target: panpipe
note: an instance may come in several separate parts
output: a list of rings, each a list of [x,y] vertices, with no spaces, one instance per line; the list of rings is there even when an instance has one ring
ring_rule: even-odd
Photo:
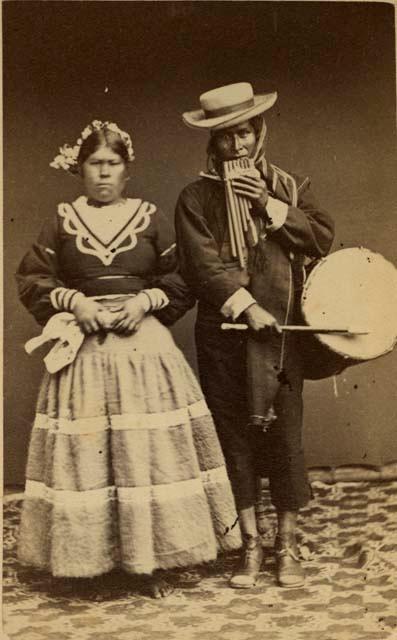
[[[232,256],[238,260],[241,269],[246,268],[247,256],[247,239],[251,237],[252,245],[256,244],[257,240],[257,234],[256,229],[250,214],[251,203],[248,199],[234,192],[232,185],[232,180],[243,175],[249,175],[258,172],[255,168],[254,161],[250,158],[246,157],[223,162],[223,170],[228,218],[228,228],[230,240]]]

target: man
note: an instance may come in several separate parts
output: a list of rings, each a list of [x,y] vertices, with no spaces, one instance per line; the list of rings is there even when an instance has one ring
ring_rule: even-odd
[[[231,587],[248,588],[255,585],[263,557],[263,552],[255,515],[258,475],[269,475],[271,501],[277,510],[278,529],[275,545],[278,584],[285,587],[302,586],[304,579],[296,539],[296,524],[299,509],[307,503],[311,495],[306,473],[302,448],[302,397],[303,377],[302,364],[296,336],[281,331],[280,325],[298,322],[299,291],[303,283],[305,257],[317,258],[328,254],[333,240],[333,224],[329,216],[319,208],[310,189],[309,179],[291,175],[271,164],[265,157],[266,127],[263,114],[277,99],[276,93],[255,96],[250,83],[237,83],[206,92],[200,97],[201,109],[184,113],[183,120],[188,126],[209,132],[208,155],[208,171],[182,191],[176,207],[176,227],[181,273],[199,301],[196,328],[196,344],[201,382],[219,434],[233,487],[244,542],[240,561],[230,581]],[[250,208],[244,241],[240,247],[244,260],[237,261],[231,208],[225,199],[224,162],[249,157],[255,164],[253,171],[232,180],[232,191],[248,201]],[[249,332],[223,331],[220,326],[227,319],[249,324]]]

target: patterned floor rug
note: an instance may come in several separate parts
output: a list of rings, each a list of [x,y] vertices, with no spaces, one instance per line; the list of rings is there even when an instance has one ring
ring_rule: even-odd
[[[274,512],[268,509],[270,532],[264,539],[266,555],[259,585],[247,591],[236,591],[228,587],[227,579],[237,558],[236,554],[229,555],[202,569],[203,579],[199,586],[178,588],[169,598],[159,601],[143,595],[130,577],[117,572],[92,580],[61,580],[20,567],[16,559],[16,541],[21,501],[15,500],[5,506],[3,607],[5,620],[4,631],[11,640],[306,640],[397,640],[397,482],[369,483],[339,483],[330,486],[316,481],[313,485],[314,498],[309,507],[304,510],[300,521],[301,547],[308,581],[304,588],[289,590],[280,588],[275,584],[272,548],[272,535],[274,528]]]

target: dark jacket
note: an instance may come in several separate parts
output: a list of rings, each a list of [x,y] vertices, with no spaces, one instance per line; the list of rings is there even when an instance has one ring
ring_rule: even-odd
[[[288,174],[271,164],[264,166],[263,174],[270,195],[288,205],[286,218],[282,226],[273,232],[267,232],[258,217],[256,222],[259,238],[257,245],[249,250],[247,271],[241,270],[231,254],[227,230],[227,213],[223,182],[206,177],[187,186],[180,195],[176,209],[176,231],[181,274],[199,301],[198,324],[206,326],[208,331],[200,332],[203,340],[209,339],[209,333],[219,332],[223,318],[220,311],[225,302],[243,286],[249,291],[258,303],[275,317],[281,325],[298,321],[300,294],[305,277],[304,260],[320,258],[330,251],[334,235],[334,225],[329,215],[320,208],[310,188],[310,180]],[[300,353],[293,347],[293,340],[283,332],[281,336],[252,332],[247,341],[247,360],[240,365],[246,368],[250,420],[264,426],[283,379],[288,380],[293,371],[300,370],[295,354]]]
[[[329,253],[334,235],[334,225],[329,215],[320,208],[311,190],[309,180],[290,175],[269,164],[265,178],[270,195],[288,204],[288,213],[284,224],[280,229],[261,238],[257,247],[251,250],[255,253],[252,261],[255,277],[244,279],[231,255],[227,235],[227,214],[223,182],[205,177],[190,184],[182,192],[177,202],[175,219],[180,269],[183,277],[200,303],[199,317],[217,314],[227,299],[243,285],[250,291],[262,306],[275,315],[278,320],[284,322],[289,299],[294,299],[302,284],[304,276],[303,267],[305,257],[319,258]]]

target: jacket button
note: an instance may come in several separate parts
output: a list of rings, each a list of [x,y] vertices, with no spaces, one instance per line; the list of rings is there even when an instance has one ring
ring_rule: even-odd
[[[291,261],[293,261],[295,257],[294,253],[292,251],[290,252],[289,253],[289,257]]]

